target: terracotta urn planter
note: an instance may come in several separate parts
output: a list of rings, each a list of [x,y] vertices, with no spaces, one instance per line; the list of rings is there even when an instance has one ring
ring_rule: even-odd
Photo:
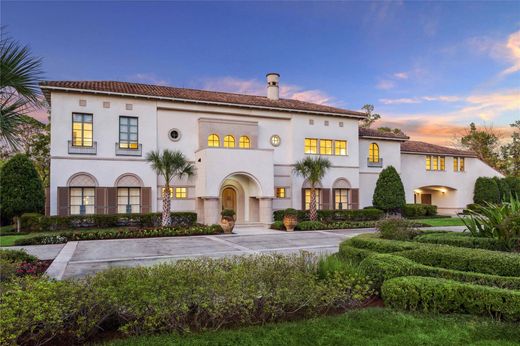
[[[294,231],[295,228],[298,223],[297,216],[295,215],[284,215],[283,222],[284,225],[286,229],[286,231],[290,232]]]
[[[221,216],[220,225],[222,228],[225,234],[231,234],[233,230],[235,223],[235,214],[234,210],[228,209],[226,209],[221,212]]]

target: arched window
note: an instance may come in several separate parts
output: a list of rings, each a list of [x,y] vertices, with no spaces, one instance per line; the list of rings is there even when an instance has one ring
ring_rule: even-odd
[[[208,137],[208,147],[219,147],[220,145],[220,140],[218,135],[214,134],[210,134]]]
[[[251,146],[249,137],[245,136],[241,136],[239,140],[239,147],[242,148],[250,148]]]
[[[235,146],[235,138],[231,135],[226,135],[224,138],[224,147],[229,148],[234,148]]]
[[[369,158],[368,156],[369,162],[379,162],[379,148],[378,144],[374,143],[371,143],[369,147]]]

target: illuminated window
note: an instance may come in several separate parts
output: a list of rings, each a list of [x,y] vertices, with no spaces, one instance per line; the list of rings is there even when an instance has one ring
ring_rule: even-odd
[[[438,158],[437,156],[433,156],[432,159],[432,170],[438,170]]]
[[[239,147],[242,148],[250,148],[251,146],[249,137],[245,136],[241,136],[239,139]]]
[[[374,143],[371,143],[369,146],[369,158],[368,156],[369,162],[379,162],[380,157],[379,156],[379,148],[378,144]]]
[[[140,213],[140,187],[120,187],[117,189],[118,197],[118,213]]]
[[[332,140],[325,139],[321,139],[319,140],[320,146],[320,154],[323,155],[332,155]]]
[[[224,138],[224,147],[229,148],[234,148],[235,146],[235,138],[231,135],[226,135]]]
[[[173,194],[174,190],[173,187],[171,187],[169,188],[170,198],[173,198]],[[162,196],[165,192],[165,188],[163,187],[161,190],[161,198]]]
[[[427,155],[426,157],[425,155],[426,161],[426,170],[437,171],[444,171],[445,169],[445,157],[443,156],[437,156]]]
[[[305,210],[309,210],[310,208],[311,193],[311,189],[306,189],[304,190],[305,196]],[[316,205],[317,210],[321,209],[321,198],[320,200],[321,190],[319,189],[315,189]]]
[[[220,145],[220,140],[218,135],[214,134],[210,134],[208,137],[208,147],[219,147]]]
[[[317,148],[318,140],[314,138],[305,138],[304,153],[307,154],[317,154]]]
[[[72,130],[72,145],[75,146],[85,147],[89,147],[93,146],[93,114],[87,114],[73,113]]]
[[[187,197],[187,188],[185,187],[176,187],[175,190],[175,198],[180,199],[188,198]]]
[[[95,205],[94,207],[95,199],[95,187],[74,187],[70,189],[70,215],[78,215],[95,214]]]
[[[460,158],[459,159],[459,171],[464,172],[465,170],[465,159],[466,158],[462,157]]]
[[[440,162],[440,170],[443,171],[445,170],[445,157],[441,156],[440,158],[439,156]]]
[[[348,155],[347,154],[347,142],[343,140],[336,140],[335,143],[335,155],[344,156]]]
[[[425,157],[426,159],[426,170],[431,170],[431,156],[427,156]]]
[[[126,149],[138,149],[138,117],[133,117],[121,116],[119,119],[119,147]]]
[[[286,189],[283,187],[277,187],[276,190],[276,198],[285,198],[286,196]]]
[[[456,172],[459,170],[458,161],[458,157],[453,157],[453,171]]]
[[[343,209],[348,209],[348,190],[346,189],[334,189],[334,209],[340,210]]]

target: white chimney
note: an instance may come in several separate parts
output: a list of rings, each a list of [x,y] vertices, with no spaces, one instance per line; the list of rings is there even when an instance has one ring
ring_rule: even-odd
[[[266,75],[267,79],[267,98],[271,100],[278,100],[279,98],[279,79],[280,75],[277,73],[269,73]]]

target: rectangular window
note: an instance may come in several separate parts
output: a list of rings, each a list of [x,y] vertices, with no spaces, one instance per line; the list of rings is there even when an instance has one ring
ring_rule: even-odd
[[[286,189],[283,187],[277,187],[276,190],[276,198],[286,198]]]
[[[141,192],[139,187],[120,187],[117,189],[118,197],[118,213],[140,213],[140,203],[141,197],[140,192]]]
[[[305,194],[305,210],[309,210],[310,208],[311,193],[311,189],[306,189],[304,190]],[[315,189],[316,202],[316,206],[317,210],[321,209],[321,197],[320,199],[321,194],[321,190],[319,189]]]
[[[460,172],[464,172],[465,170],[465,159],[466,158],[463,157],[459,158],[459,170]]]
[[[69,189],[70,197],[70,215],[78,215],[95,214],[94,202],[95,204],[95,187],[74,187]]]
[[[431,166],[431,156],[426,156],[426,170],[430,170],[432,169]]]
[[[332,140],[325,139],[321,139],[319,140],[320,146],[320,154],[323,155],[332,155]]]
[[[335,143],[335,155],[342,156],[346,156],[347,154],[347,141],[343,140],[336,140]]]
[[[440,162],[440,169],[441,171],[445,171],[445,157],[441,156],[440,158],[439,156]]]
[[[334,209],[340,210],[347,209],[348,209],[348,190],[346,189],[335,189],[334,192]]]
[[[170,198],[173,198],[174,188],[172,187],[169,188],[170,194]],[[164,186],[161,190],[161,197],[162,199],[162,194],[164,194],[165,190]]]
[[[187,188],[185,187],[176,187],[175,190],[175,198],[179,199],[183,199],[187,198]]]
[[[123,149],[138,149],[138,117],[119,116],[119,147]]]
[[[91,114],[73,113],[72,118],[72,146],[89,147],[93,147],[93,115]]]
[[[437,169],[438,171],[438,157],[436,156],[432,156],[432,170],[436,171]]]
[[[456,172],[459,170],[458,161],[458,157],[453,157],[453,171]]]
[[[304,151],[305,154],[317,154],[317,148],[318,140],[314,138],[305,138],[305,142]]]
[[[426,170],[437,171],[444,171],[445,169],[445,157],[443,156],[437,156],[427,155],[426,158]]]

